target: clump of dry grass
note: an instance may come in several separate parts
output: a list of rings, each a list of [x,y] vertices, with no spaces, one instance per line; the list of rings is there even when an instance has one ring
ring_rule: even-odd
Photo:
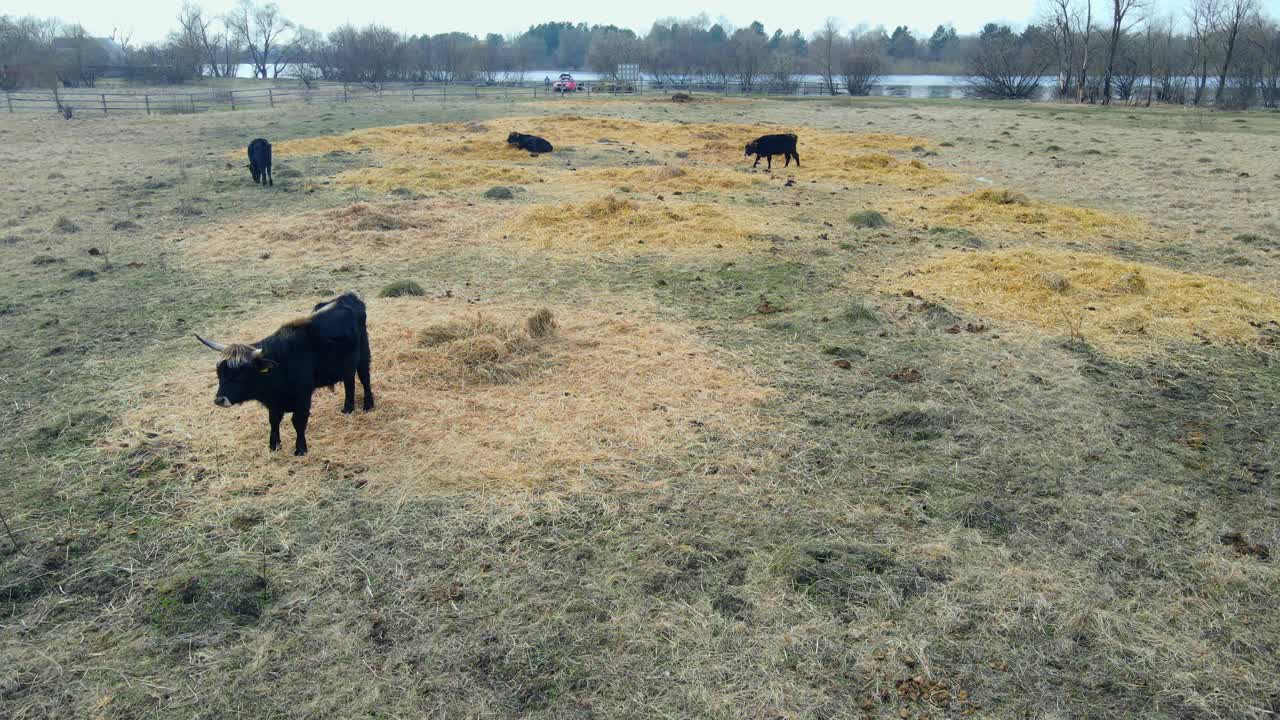
[[[1055,292],[1064,292],[1069,289],[1071,285],[1069,280],[1061,273],[1049,271],[1041,273],[1039,277],[1046,287]]]
[[[974,206],[987,204],[994,205],[1007,205],[1030,206],[1032,202],[1025,194],[1007,189],[983,189],[970,194],[956,200],[949,206],[961,209],[966,209]]]
[[[678,250],[734,247],[745,248],[760,244],[751,234],[768,224],[757,213],[738,209],[731,212],[712,204],[641,203],[613,196],[575,204],[533,207],[503,226],[504,235],[549,249],[594,251],[607,249],[641,251],[657,249]]]
[[[265,265],[287,271],[301,262],[308,263],[365,260],[373,252],[381,258],[406,258],[419,256],[425,247],[446,247],[470,244],[511,212],[496,203],[470,205],[462,200],[435,199],[411,202],[383,203],[355,203],[341,208],[283,216],[271,214],[247,218],[240,222],[226,224],[185,240],[182,246],[184,253],[193,261],[213,260]]]
[[[202,468],[211,494],[228,497],[246,492],[288,496],[334,490],[344,464],[360,464],[368,490],[419,496],[465,486],[500,491],[554,480],[571,484],[580,477],[624,477],[628,468],[675,460],[707,433],[736,435],[750,431],[759,423],[757,407],[768,395],[747,374],[721,366],[709,349],[694,341],[687,327],[585,309],[487,306],[479,315],[457,300],[428,303],[416,298],[368,299],[376,411],[342,416],[339,397],[317,392],[308,437],[312,453],[303,459],[266,453],[266,412],[252,404],[224,410],[209,402],[216,380],[209,357],[193,348],[190,360],[144,390],[144,400],[110,441],[117,447],[178,440],[191,448],[190,466]],[[246,327],[216,334],[233,339],[258,338],[297,314],[283,308]]]
[[[464,163],[432,163],[396,164],[384,167],[364,168],[342,172],[334,179],[340,184],[363,187],[383,192],[404,188],[420,191],[435,191],[483,185],[506,184],[528,184],[538,181],[538,176],[532,171],[522,168],[462,162]]]
[[[1071,318],[1069,331],[1102,350],[1119,357],[1157,354],[1172,343],[1257,344],[1261,339],[1258,328],[1280,315],[1280,300],[1238,282],[1124,261],[1099,254],[1028,248],[1013,250],[945,255],[917,269],[908,286],[919,296],[939,298],[948,305],[998,319],[1024,323],[1051,332],[1063,332],[1064,318]]]
[[[921,202],[917,200],[896,201],[895,215],[933,225],[959,226],[985,237],[1026,239],[1028,232],[1064,239],[1082,240],[1101,238],[1145,239],[1154,235],[1154,230],[1141,219],[1096,210],[1059,205],[1038,201],[1014,191],[988,189],[957,196],[928,198]]]
[[[419,335],[419,346],[436,350],[440,354],[435,363],[430,363],[446,373],[473,381],[493,383],[511,382],[532,371],[538,364],[537,354],[544,342],[554,336],[557,325],[554,315],[549,309],[543,308],[525,319],[523,323],[508,324],[480,312],[467,319],[455,319],[427,327]]]

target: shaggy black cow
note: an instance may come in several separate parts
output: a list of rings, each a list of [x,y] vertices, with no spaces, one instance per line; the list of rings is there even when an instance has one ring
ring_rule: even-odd
[[[196,336],[204,345],[223,354],[216,368],[219,384],[214,401],[220,407],[229,407],[248,401],[256,401],[268,408],[270,425],[269,449],[276,450],[281,446],[279,427],[285,413],[291,413],[296,434],[295,455],[304,455],[308,450],[305,436],[314,390],[319,387],[332,387],[342,381],[345,392],[342,413],[354,412],[354,381],[357,374],[363,387],[365,412],[374,409],[374,399],[370,386],[370,349],[366,325],[366,307],[355,293],[346,293],[332,300],[316,305],[310,315],[287,323],[270,336],[252,344],[221,344]]]
[[[552,145],[546,140],[538,136],[519,133],[520,132],[511,132],[507,140],[508,144],[517,146],[522,149],[534,154],[549,153],[553,151]]]
[[[764,135],[746,145],[745,156],[757,155],[752,167],[757,167],[759,159],[763,156],[767,158],[767,169],[771,170],[772,156],[782,154],[786,156],[784,167],[788,166],[793,157],[800,167],[800,160],[797,149],[797,136],[789,133]]]
[[[255,184],[261,182],[262,186],[273,185],[272,174],[272,145],[265,139],[260,138],[252,140],[248,147],[249,166]]]

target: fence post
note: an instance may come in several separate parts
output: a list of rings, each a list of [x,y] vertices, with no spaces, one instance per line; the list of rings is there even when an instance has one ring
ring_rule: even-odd
[[[268,88],[269,106],[274,108],[273,90],[270,88]]]
[[[343,88],[343,99],[344,103],[348,103],[348,92],[347,87],[344,83]]]
[[[146,109],[146,112],[148,116],[151,114],[149,100],[149,95],[144,94],[144,101]]]
[[[236,108],[234,98],[234,91],[230,91],[228,92],[231,108],[234,111]]]
[[[192,113],[196,113],[196,102],[194,93],[189,95]]]
[[[104,114],[104,116],[108,114],[107,104],[105,96],[105,93],[100,95],[101,100]]]
[[[474,89],[475,99],[479,99],[478,85],[473,88]]]
[[[14,113],[12,98],[10,92],[6,91],[6,97],[8,108],[10,113]]]
[[[448,84],[446,83],[442,85],[442,105],[447,103],[447,90]]]
[[[411,92],[411,103],[416,101],[416,90],[412,87],[410,88]]]

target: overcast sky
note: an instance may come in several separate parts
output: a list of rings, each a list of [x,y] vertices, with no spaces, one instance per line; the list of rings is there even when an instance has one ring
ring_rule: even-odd
[[[657,17],[688,16],[695,4],[679,0],[657,0],[617,5],[597,0],[521,0],[517,2],[407,2],[396,0],[277,0],[285,16],[301,24],[326,32],[345,22],[360,24],[375,21],[414,35],[450,31],[515,33],[544,20],[566,20],[596,24],[615,24],[644,33]],[[991,20],[1022,25],[1036,16],[1044,0],[912,0],[894,3],[840,3],[829,0],[717,0],[705,6],[708,17],[741,26],[759,19],[771,33],[775,28],[799,29],[807,35],[833,14],[848,27],[863,23],[891,28],[902,23],[920,32],[930,32],[939,24],[952,24],[962,33],[973,32]],[[132,30],[135,43],[161,39],[174,25],[181,0],[4,0],[0,13],[59,18],[83,23],[94,35],[110,35],[113,28]],[[209,0],[201,4],[214,16],[233,6],[235,0]],[[1187,0],[1155,0],[1164,8],[1180,12]],[[1280,15],[1280,0],[1260,0],[1271,16]]]

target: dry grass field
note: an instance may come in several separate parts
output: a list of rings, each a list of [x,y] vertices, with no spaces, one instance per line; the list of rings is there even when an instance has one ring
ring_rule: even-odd
[[[1280,706],[1280,115],[882,99],[666,102],[652,98],[284,108],[273,111],[60,120],[0,114],[0,354],[0,718],[959,718],[1274,718]],[[347,288],[368,299],[377,410],[341,416],[339,395],[318,391],[308,457],[268,453],[265,410],[212,404],[215,358],[192,334],[249,342]],[[740,148],[757,134],[797,132],[802,166],[751,169]],[[274,141],[276,186],[253,186],[242,157],[249,138]],[[557,152],[534,158],[504,145],[511,129],[546,135]]]

